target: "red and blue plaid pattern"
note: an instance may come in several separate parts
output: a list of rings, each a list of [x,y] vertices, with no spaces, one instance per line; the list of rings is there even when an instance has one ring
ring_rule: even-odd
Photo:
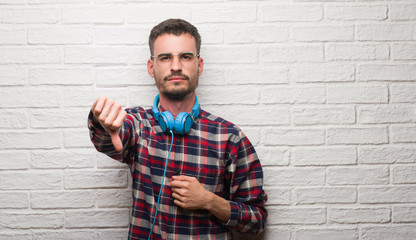
[[[186,135],[175,135],[171,154],[168,163],[165,181],[161,190],[164,167],[172,136],[163,132],[150,109],[146,110],[139,107],[126,109],[128,114],[120,131],[124,149],[121,153],[115,151],[109,136],[102,128],[93,125],[91,112],[89,118],[90,137],[97,150],[104,153],[113,158],[129,165],[132,174],[133,184],[133,203],[129,235],[129,239],[147,239],[153,221],[159,191],[162,191],[157,219],[150,239],[232,239],[231,230],[247,233],[256,234],[264,229],[267,216],[267,212],[264,206],[267,200],[267,196],[262,187],[263,183],[263,174],[261,164],[253,147],[241,130],[231,123],[201,110],[199,116],[195,121],[190,132]],[[229,201],[231,208],[231,216],[228,222],[223,222],[205,210],[188,210],[178,207],[174,204],[170,185],[173,175],[186,175],[196,177],[206,189]]]

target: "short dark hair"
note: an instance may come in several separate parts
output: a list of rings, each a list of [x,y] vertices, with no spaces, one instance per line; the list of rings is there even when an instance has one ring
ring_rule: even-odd
[[[154,53],[154,43],[157,38],[158,37],[164,34],[173,34],[179,36],[186,33],[191,35],[195,39],[195,43],[197,52],[196,54],[200,54],[201,38],[196,27],[184,20],[180,19],[167,19],[154,27],[151,31],[149,38],[149,42],[148,40],[151,55],[155,54]]]

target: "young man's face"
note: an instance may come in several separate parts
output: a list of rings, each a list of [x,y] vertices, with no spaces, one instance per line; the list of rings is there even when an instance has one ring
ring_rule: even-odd
[[[198,79],[202,72],[203,68],[203,59],[197,57],[195,42],[194,38],[189,34],[183,34],[179,36],[176,36],[172,34],[163,34],[156,39],[154,43],[154,57],[149,60],[147,65],[149,75],[154,78],[157,87],[160,93],[172,100],[180,100],[192,93],[193,93],[198,85]]]

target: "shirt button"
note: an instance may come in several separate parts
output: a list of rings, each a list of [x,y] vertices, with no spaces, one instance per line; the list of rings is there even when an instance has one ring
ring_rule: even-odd
[[[167,227],[167,232],[169,233],[173,233],[173,227]]]
[[[174,175],[180,175],[180,170],[179,169],[175,169],[174,173],[176,174]]]

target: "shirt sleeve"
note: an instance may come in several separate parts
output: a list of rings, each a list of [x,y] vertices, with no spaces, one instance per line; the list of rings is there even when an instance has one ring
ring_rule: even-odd
[[[230,202],[231,212],[230,219],[224,224],[228,227],[238,232],[253,234],[259,234],[264,230],[268,214],[264,204],[267,202],[267,195],[263,189],[263,173],[261,165],[254,148],[246,137],[241,132],[241,136],[237,142],[231,155],[230,163],[228,165],[229,179],[230,195],[229,204]]]
[[[119,135],[123,145],[123,151],[119,152],[116,151],[112,143],[110,135],[104,130],[101,125],[95,125],[93,121],[93,115],[91,110],[88,117],[88,126],[89,130],[90,138],[97,151],[101,152],[116,160],[129,164],[128,149],[132,142],[134,142],[134,135],[132,129],[132,121],[130,121],[130,116],[126,116],[125,120],[119,131]]]

